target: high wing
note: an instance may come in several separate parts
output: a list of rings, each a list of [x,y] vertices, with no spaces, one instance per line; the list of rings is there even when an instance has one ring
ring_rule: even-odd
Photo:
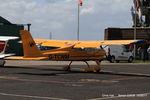
[[[102,45],[123,45],[134,44],[140,42],[145,42],[145,40],[105,40],[103,41],[82,41],[76,44],[74,47],[77,48],[83,47],[84,48],[96,48],[101,46]]]
[[[75,44],[75,46],[73,47],[78,48],[96,48],[101,46],[102,45],[125,45],[135,43],[142,41],[144,40],[108,40],[104,41],[106,40],[102,41],[75,41],[61,40],[52,40],[38,39],[34,39],[35,41],[35,43],[40,43],[42,47],[43,46],[58,47],[67,46],[65,45]]]
[[[5,41],[18,39],[18,37],[14,37],[6,36],[0,36],[0,41]]]
[[[69,44],[72,44],[76,41],[63,40],[54,40],[40,39],[34,39],[35,43],[37,44],[41,44],[43,46],[58,47],[62,47],[65,46]]]

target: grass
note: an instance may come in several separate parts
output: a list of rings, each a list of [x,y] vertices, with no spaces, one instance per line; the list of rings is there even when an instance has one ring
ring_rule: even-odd
[[[142,60],[133,60],[133,63],[150,63],[150,60],[144,60],[146,61]]]
[[[150,63],[150,60],[144,60],[146,61],[140,60],[133,60],[132,64],[133,63]],[[120,61],[120,63],[128,63],[128,61]],[[110,63],[108,60],[103,60],[103,62]],[[115,63],[116,63],[116,62],[115,61]]]

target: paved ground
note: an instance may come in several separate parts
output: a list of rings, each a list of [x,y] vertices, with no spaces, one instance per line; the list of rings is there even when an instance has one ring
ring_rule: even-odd
[[[150,100],[150,64],[139,64],[117,63],[113,64],[107,63],[102,63],[103,68],[101,73],[89,73],[82,71],[81,67],[86,67],[84,63],[73,63],[73,68],[71,72],[65,72],[60,68],[69,62],[60,62],[38,61],[7,61],[5,68],[0,68],[0,100]],[[91,66],[96,64],[90,61]]]

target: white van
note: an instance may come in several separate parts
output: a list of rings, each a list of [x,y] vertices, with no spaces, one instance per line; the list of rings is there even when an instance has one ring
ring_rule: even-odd
[[[129,46],[121,45],[106,45],[108,46],[103,46],[104,50],[105,48],[106,54],[107,55],[105,55],[107,60],[111,62],[112,63],[114,63],[116,61],[118,63],[121,61],[128,61],[130,64],[132,62],[134,58],[132,53],[129,49]]]

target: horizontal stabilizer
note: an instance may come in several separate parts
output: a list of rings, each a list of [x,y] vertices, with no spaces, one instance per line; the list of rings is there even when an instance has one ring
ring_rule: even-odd
[[[16,54],[0,54],[0,58],[3,58],[15,55]]]
[[[4,41],[13,40],[19,39],[19,37],[15,37],[5,36],[0,36],[0,41]]]

